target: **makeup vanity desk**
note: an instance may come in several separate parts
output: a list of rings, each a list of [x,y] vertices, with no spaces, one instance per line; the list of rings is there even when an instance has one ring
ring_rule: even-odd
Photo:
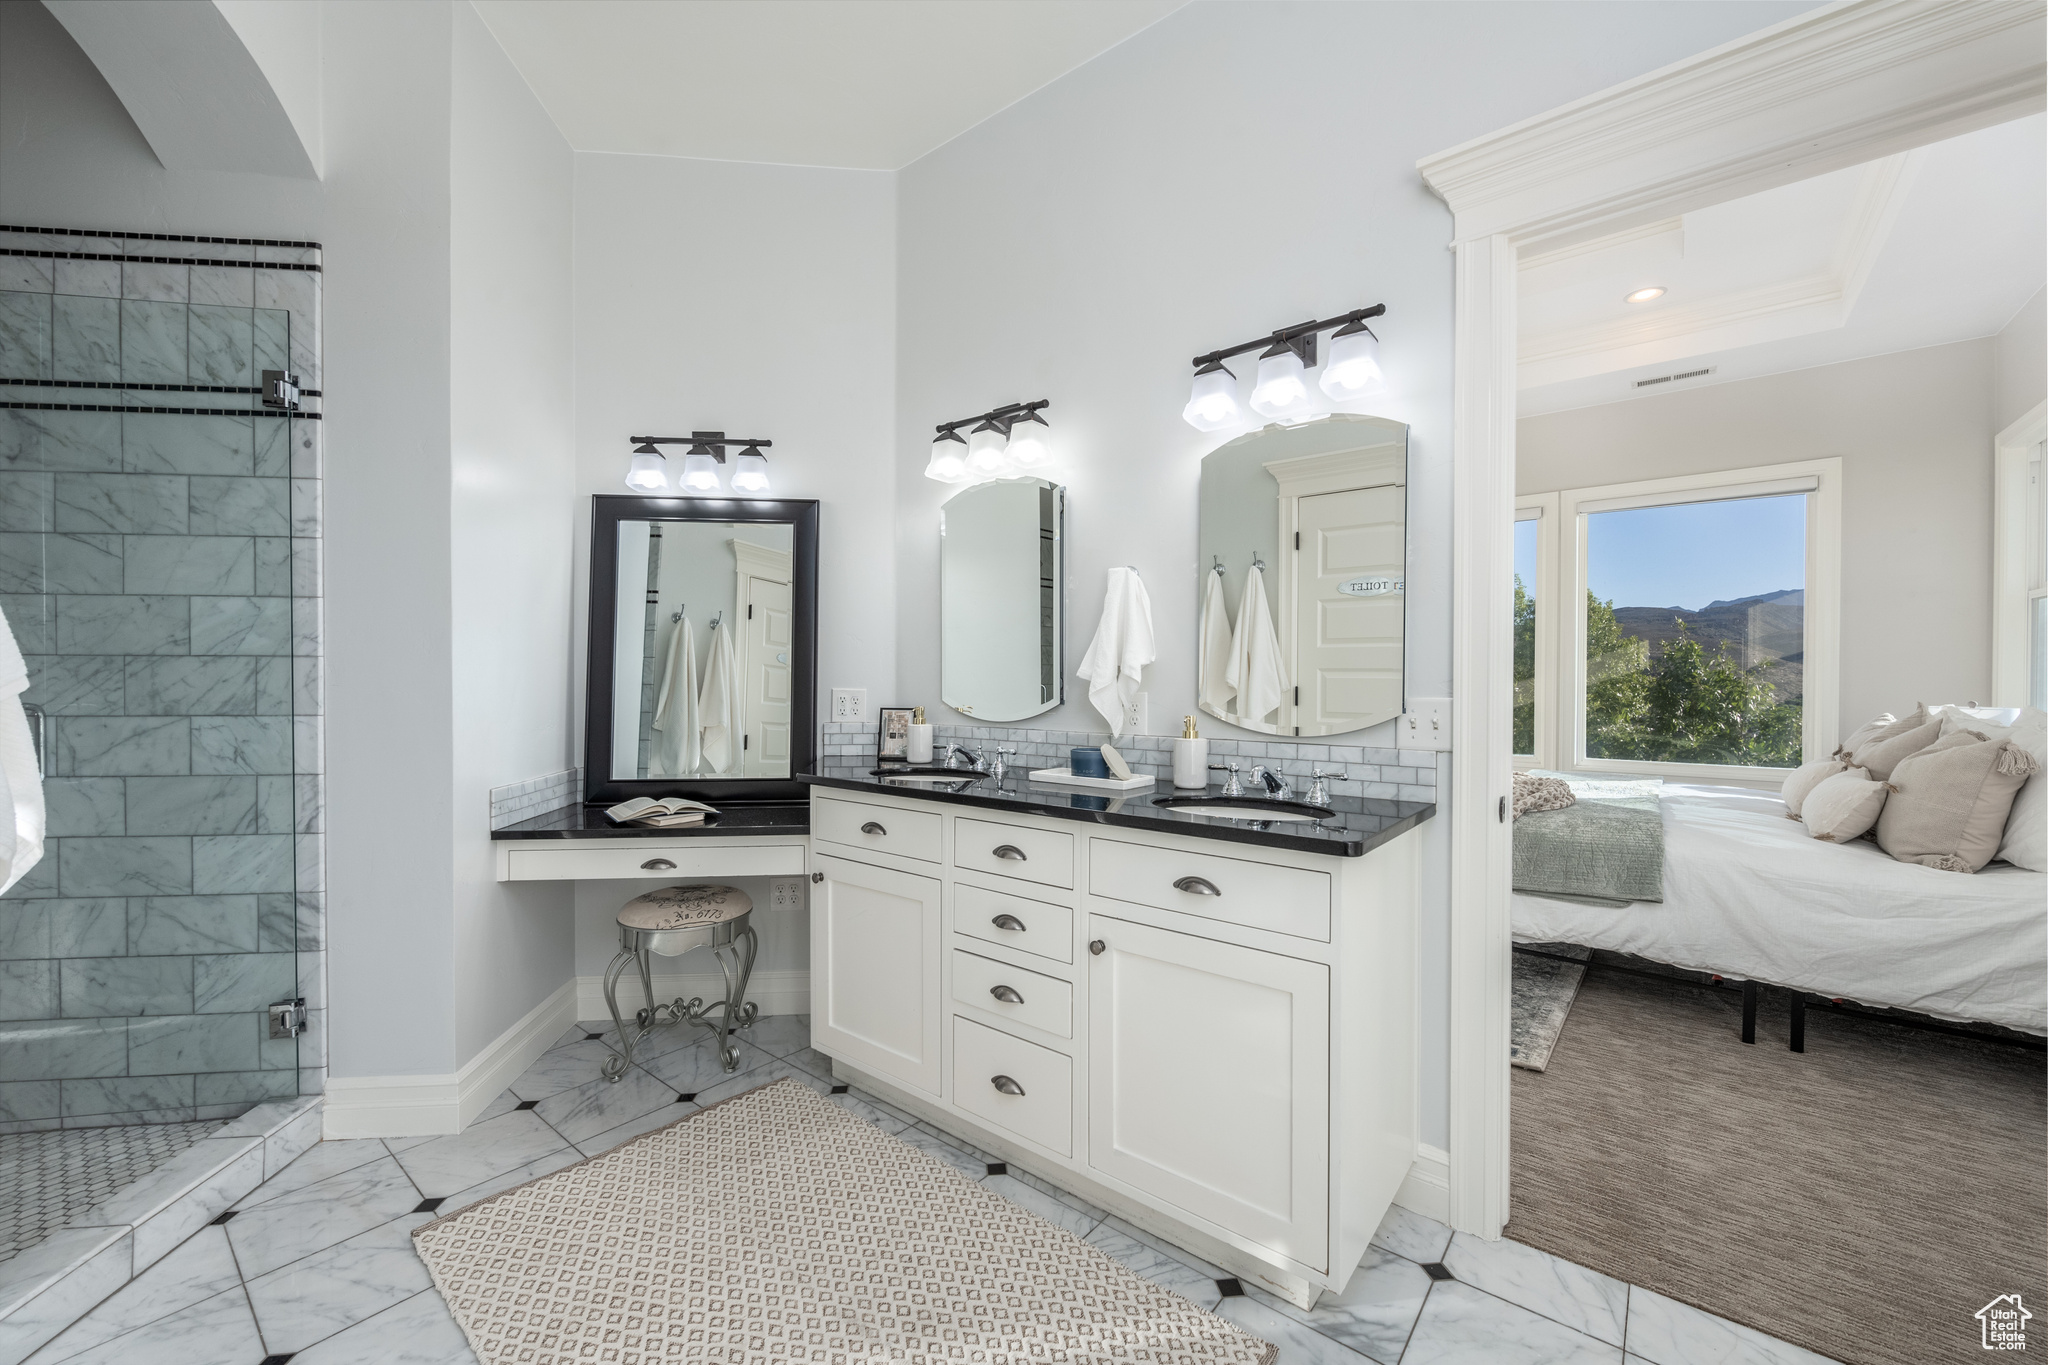
[[[498,881],[634,879],[672,876],[679,881],[779,875],[800,876],[806,872],[811,813],[807,804],[727,805],[706,825],[679,829],[615,826],[598,806],[569,806],[492,831]]]

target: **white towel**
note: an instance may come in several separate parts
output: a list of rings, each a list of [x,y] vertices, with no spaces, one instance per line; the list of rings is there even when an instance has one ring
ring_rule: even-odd
[[[1239,722],[1262,722],[1280,705],[1291,685],[1266,599],[1262,570],[1255,566],[1249,569],[1239,610],[1226,680],[1236,689]]]
[[[705,769],[717,774],[730,774],[739,770],[743,745],[739,682],[730,626],[713,626],[698,707],[698,717],[702,732],[702,752]]]
[[[700,764],[700,743],[693,629],[688,619],[675,622],[662,680],[656,700],[653,728],[658,734],[650,761],[649,777],[681,777],[695,775]]]
[[[1137,572],[1127,566],[1109,569],[1105,601],[1098,629],[1078,669],[1078,676],[1089,681],[1089,701],[1108,722],[1113,737],[1123,734],[1126,709],[1141,687],[1144,666],[1157,658],[1149,598]]]
[[[1207,583],[1199,624],[1199,645],[1198,702],[1212,713],[1220,716],[1227,713],[1236,695],[1236,687],[1226,677],[1232,657],[1233,638],[1225,598],[1222,574],[1211,570],[1204,573]]]
[[[4,613],[0,611],[0,798],[10,815],[0,819],[0,893],[13,886],[39,862],[43,853],[46,822],[44,797],[32,738],[20,697],[29,684],[25,664]]]

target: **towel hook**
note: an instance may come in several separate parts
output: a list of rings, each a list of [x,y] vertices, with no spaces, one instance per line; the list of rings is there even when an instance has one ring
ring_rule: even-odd
[[[709,628],[714,630],[718,628],[722,621],[722,608],[719,612],[715,613],[711,622]]]
[[[1212,553],[1213,571],[1220,576],[1226,573],[1225,567],[1222,563],[1219,555]]]
[[[1264,571],[1265,565],[1255,550],[1252,556],[1252,567],[1262,572]]]
[[[671,623],[681,623],[686,609],[686,603],[679,603],[677,609],[671,616]]]

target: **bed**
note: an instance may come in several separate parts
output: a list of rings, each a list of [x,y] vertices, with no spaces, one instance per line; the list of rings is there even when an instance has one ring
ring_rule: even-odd
[[[1665,784],[1660,805],[1665,839],[1664,902],[1601,907],[1516,892],[1512,898],[1512,932],[1519,943],[1568,943],[1635,955],[1665,964],[1953,1021],[1995,1024],[2035,1034],[2048,1033],[2048,875],[1995,862],[1970,876],[1898,862],[1871,843],[1833,844],[1811,839],[1776,796],[1738,788]]]

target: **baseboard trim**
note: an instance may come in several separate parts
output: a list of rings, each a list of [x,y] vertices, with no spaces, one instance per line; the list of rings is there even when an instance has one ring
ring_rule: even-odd
[[[1412,1212],[1443,1223],[1450,1222],[1450,1205],[1448,1159],[1448,1151],[1426,1144],[1418,1144],[1416,1157],[1408,1174],[1396,1193],[1394,1203]]]
[[[456,1073],[379,1077],[328,1077],[322,1131],[324,1139],[391,1138],[459,1133],[577,1020],[579,980],[566,982],[485,1047]]]
[[[810,1009],[810,974],[808,970],[756,971],[748,984],[747,998],[757,1005],[760,1015],[808,1014]],[[714,1001],[722,999],[726,988],[719,973],[654,974],[653,979],[655,999],[663,1002],[696,997]],[[576,979],[577,1006],[575,1018],[586,1022],[609,1019],[609,1010],[603,994],[603,976],[583,976]],[[619,986],[621,1013],[641,1007],[641,987],[636,980],[622,979]]]

